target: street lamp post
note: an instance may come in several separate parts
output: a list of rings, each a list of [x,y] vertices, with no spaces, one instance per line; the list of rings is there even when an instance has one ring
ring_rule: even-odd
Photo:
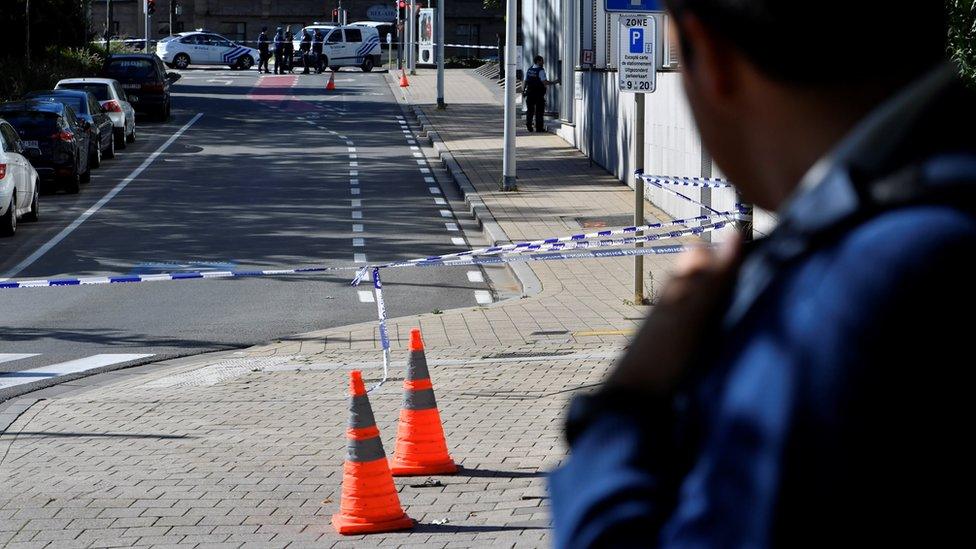
[[[445,76],[444,71],[445,67],[444,46],[445,38],[444,21],[445,13],[444,0],[438,0],[437,8],[436,39],[437,44],[436,48],[437,62],[437,109],[442,110],[446,108],[444,97]]]
[[[506,13],[505,77],[504,126],[503,171],[501,190],[506,191],[512,191],[517,189],[516,180],[516,157],[515,153],[516,121],[516,65],[517,61],[516,40],[516,20],[517,0],[507,0]]]

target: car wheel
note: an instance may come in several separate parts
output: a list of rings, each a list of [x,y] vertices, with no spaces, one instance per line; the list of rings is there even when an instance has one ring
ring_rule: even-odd
[[[132,129],[130,133],[126,138],[126,140],[130,143],[132,143],[136,141],[136,130],[135,123],[133,123]]]
[[[98,138],[98,142],[95,144],[94,149],[89,156],[89,161],[88,172],[92,167],[97,168],[101,166],[102,154],[100,142],[100,138]]]
[[[115,157],[115,140],[113,135],[113,138],[109,140],[109,145],[107,149],[104,154],[105,158],[109,158],[110,159]]]
[[[125,149],[127,142],[124,125],[120,132],[113,132],[113,141],[114,139],[116,149]]]
[[[85,176],[76,169],[72,175],[65,179],[63,185],[67,193],[72,194],[77,194],[80,190],[80,185]],[[90,169],[88,173],[90,175]]]
[[[0,217],[0,236],[7,237],[14,236],[16,232],[17,227],[16,204],[14,196],[12,196],[6,214]]]
[[[363,72],[370,72],[374,67],[374,62],[372,58],[373,57],[367,57],[364,61],[361,68]]]
[[[30,222],[35,222],[39,220],[39,199],[38,182],[35,181],[35,188],[29,212],[24,216],[24,220]]]
[[[172,66],[177,69],[182,70],[187,69],[190,64],[190,57],[184,53],[180,53],[175,56]]]
[[[249,55],[245,55],[239,58],[237,63],[237,67],[242,70],[247,70],[251,69],[254,63],[253,58]]]

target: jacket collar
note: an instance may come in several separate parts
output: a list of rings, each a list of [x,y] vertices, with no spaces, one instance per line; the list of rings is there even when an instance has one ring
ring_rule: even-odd
[[[782,265],[808,251],[813,237],[834,227],[858,213],[864,207],[855,178],[875,178],[885,176],[897,161],[893,156],[909,140],[926,113],[956,81],[955,67],[947,64],[932,71],[885,102],[866,117],[826,156],[814,165],[801,182],[794,197],[780,211],[779,224],[768,238],[759,243],[743,264],[731,305],[723,322],[727,328],[737,324],[752,307],[772,281]]]

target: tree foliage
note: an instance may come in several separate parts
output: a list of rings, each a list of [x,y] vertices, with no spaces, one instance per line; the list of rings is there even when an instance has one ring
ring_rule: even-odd
[[[949,24],[949,47],[951,56],[959,66],[963,77],[972,85],[976,85],[976,0],[947,0],[947,12]]]

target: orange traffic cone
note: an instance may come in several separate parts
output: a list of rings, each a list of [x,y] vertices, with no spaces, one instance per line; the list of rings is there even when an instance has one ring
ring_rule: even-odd
[[[401,71],[401,77],[399,85],[401,87],[408,87],[409,83],[405,73],[405,71]]]
[[[335,83],[334,80],[334,71],[332,71],[330,75],[330,78],[326,86],[326,91],[332,91],[336,89]]]
[[[415,328],[411,330],[409,347],[410,351],[407,375],[404,381],[404,399],[399,418],[396,444],[391,469],[394,476],[406,476],[448,474],[457,473],[457,467],[449,455],[430,377],[420,330]]]
[[[337,532],[345,535],[394,531],[412,528],[415,523],[402,510],[362,378],[360,371],[351,371],[350,376],[350,418],[346,435],[348,440],[347,456],[344,466],[342,490],[339,513],[332,515],[332,523]]]

